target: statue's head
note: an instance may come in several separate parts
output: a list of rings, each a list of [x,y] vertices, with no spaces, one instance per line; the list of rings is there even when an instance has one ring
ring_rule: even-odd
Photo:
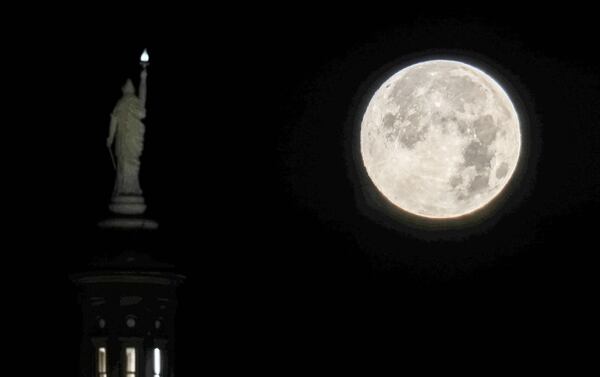
[[[135,93],[135,89],[132,81],[130,80],[132,79],[127,79],[127,80],[123,87],[122,88],[123,93],[126,94],[133,94]]]

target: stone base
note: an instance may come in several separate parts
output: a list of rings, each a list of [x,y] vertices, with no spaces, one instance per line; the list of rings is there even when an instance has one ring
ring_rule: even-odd
[[[120,229],[148,229],[150,230],[158,228],[158,223],[152,220],[143,218],[134,218],[120,217],[118,218],[110,218],[102,221],[98,224],[101,228]]]
[[[145,201],[143,196],[139,195],[119,195],[113,197],[111,202],[109,206],[110,211],[116,214],[127,215],[139,215],[144,213],[146,209]]]

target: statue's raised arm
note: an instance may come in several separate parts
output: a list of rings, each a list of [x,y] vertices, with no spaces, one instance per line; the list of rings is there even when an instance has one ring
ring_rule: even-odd
[[[147,75],[147,71],[145,66],[140,75],[140,83],[138,92],[139,94],[140,103],[143,109],[145,110],[146,104],[146,97],[147,87],[146,83]]]

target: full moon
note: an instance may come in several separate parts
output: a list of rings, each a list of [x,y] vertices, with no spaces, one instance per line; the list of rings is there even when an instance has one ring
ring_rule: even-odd
[[[429,60],[403,68],[384,82],[373,95],[362,118],[360,133],[360,149],[365,170],[376,188],[393,204],[403,210],[418,216],[436,219],[447,219],[468,215],[484,207],[503,191],[516,169],[521,149],[521,133],[518,115],[507,93],[493,78],[478,68],[459,61],[445,60]]]

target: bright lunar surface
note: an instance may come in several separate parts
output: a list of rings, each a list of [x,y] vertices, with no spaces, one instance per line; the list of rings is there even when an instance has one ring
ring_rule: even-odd
[[[438,219],[458,217],[482,208],[501,192],[515,171],[521,148],[521,135],[518,115],[506,92],[491,76],[469,64],[450,60],[431,60],[409,66],[392,75],[375,93],[369,103],[361,123],[360,144],[363,163],[370,178],[379,191],[396,206],[415,215]]]

